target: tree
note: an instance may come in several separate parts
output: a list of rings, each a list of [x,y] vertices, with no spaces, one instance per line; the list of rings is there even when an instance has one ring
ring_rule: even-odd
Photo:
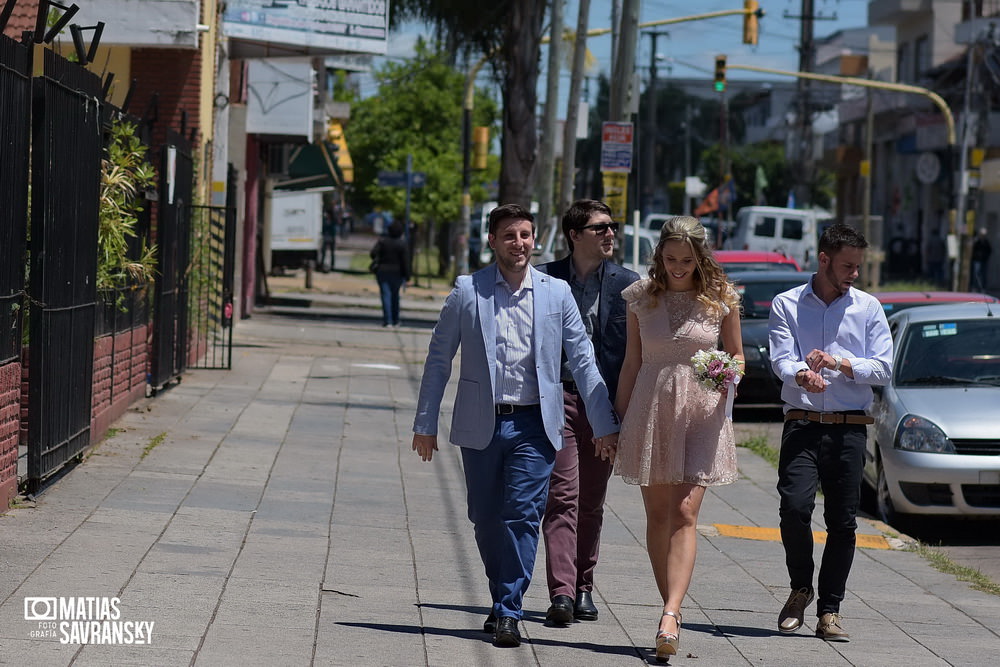
[[[389,62],[374,75],[378,85],[377,94],[355,104],[352,109],[352,119],[344,129],[355,165],[355,188],[352,194],[352,207],[360,211],[378,207],[392,212],[401,219],[405,210],[405,191],[402,187],[379,187],[377,175],[380,170],[405,171],[408,154],[413,156],[413,170],[428,175],[425,187],[411,189],[411,219],[428,230],[434,224],[449,224],[459,219],[462,165],[460,133],[465,76],[448,65],[446,55],[433,52],[427,44],[420,40],[413,59],[402,63]],[[474,124],[490,127],[495,126],[498,113],[496,102],[483,90],[476,92]],[[472,197],[480,201],[487,199],[484,184],[496,179],[499,164],[493,157],[486,172],[474,172]]]
[[[394,25],[406,19],[421,19],[438,26],[440,42],[459,45],[469,54],[473,49],[488,58],[501,81],[503,112],[501,165],[499,187],[499,201],[529,206],[533,197],[537,146],[536,110],[540,47],[546,3],[535,0],[502,0],[491,3],[477,3],[464,0],[397,0],[390,4],[390,19]]]

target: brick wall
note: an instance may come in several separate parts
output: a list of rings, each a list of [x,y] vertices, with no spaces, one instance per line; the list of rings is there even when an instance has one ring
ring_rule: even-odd
[[[21,366],[17,361],[0,366],[0,510],[7,508],[17,492],[17,464],[20,422]]]
[[[202,63],[200,52],[195,50],[140,48],[131,51],[131,77],[137,81],[130,108],[133,113],[144,115],[154,94],[158,94],[158,118],[154,128],[153,146],[158,146],[164,141],[166,128],[180,130],[182,111],[187,113],[187,131],[198,126],[200,101],[199,90]]]
[[[144,397],[146,391],[148,364],[148,324],[126,331],[95,339],[91,433],[91,442],[96,443],[102,438],[112,423],[116,420],[136,401]]]

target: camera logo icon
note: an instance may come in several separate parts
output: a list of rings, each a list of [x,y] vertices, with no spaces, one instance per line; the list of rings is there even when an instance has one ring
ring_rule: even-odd
[[[48,621],[57,620],[57,599],[54,597],[24,597],[24,619],[30,621]]]

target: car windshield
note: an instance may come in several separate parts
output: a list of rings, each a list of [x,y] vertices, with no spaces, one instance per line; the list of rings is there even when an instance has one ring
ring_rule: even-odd
[[[763,282],[755,282],[737,283],[736,288],[742,298],[742,317],[752,319],[765,319],[769,317],[771,302],[776,295],[803,284],[805,280],[775,280]]]
[[[914,322],[906,330],[902,338],[894,370],[896,386],[988,385],[1000,387],[1000,321],[993,319],[977,320],[946,320],[930,322]]]

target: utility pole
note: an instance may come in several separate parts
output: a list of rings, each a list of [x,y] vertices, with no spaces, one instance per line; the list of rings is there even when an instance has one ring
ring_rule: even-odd
[[[692,115],[691,104],[685,105],[685,122],[684,131],[685,135],[684,156],[684,176],[686,185],[686,178],[692,175],[691,144],[691,129]],[[686,216],[691,215],[691,198],[687,193],[685,187],[683,213]]]
[[[639,22],[639,0],[622,0],[622,7],[620,25],[613,66],[613,77],[611,82],[610,121],[627,121],[631,105],[631,98],[637,91],[632,90],[634,78],[635,54]]]
[[[812,135],[810,93],[810,80],[801,77],[798,81],[798,93],[794,160],[797,166],[798,182],[796,186],[796,206],[800,207],[811,203],[811,186],[815,179],[815,167],[812,154]],[[808,73],[814,71],[815,65],[814,20],[836,20],[836,14],[830,17],[815,14],[813,0],[802,0],[801,13],[797,16],[785,11],[784,19],[800,19],[799,71]]]
[[[557,108],[559,93],[559,76],[563,43],[562,36],[564,0],[551,0],[550,16],[551,20],[546,87],[546,92],[541,131],[539,139],[539,155],[537,191],[539,206],[539,234],[543,233],[548,227],[552,214],[554,179],[554,147],[557,128]],[[564,145],[563,151],[565,164],[565,154],[567,149]]]
[[[576,150],[576,136],[581,96],[586,50],[587,27],[589,20],[590,0],[579,0],[577,28],[574,43],[571,77],[564,130],[562,167],[559,191],[557,199],[559,214],[567,210],[574,199],[575,164]]]
[[[642,211],[647,214],[653,210],[656,186],[655,159],[658,140],[657,115],[657,40],[659,36],[669,37],[669,31],[646,31],[651,40],[651,48],[649,69],[650,77],[647,93],[645,128],[644,132],[645,138],[642,142],[644,146],[642,174],[643,178],[642,198],[639,204]]]

